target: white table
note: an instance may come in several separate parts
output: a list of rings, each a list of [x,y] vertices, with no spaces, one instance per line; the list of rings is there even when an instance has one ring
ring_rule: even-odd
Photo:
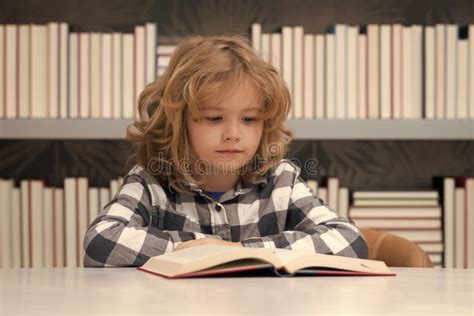
[[[390,314],[395,315],[474,315],[474,270],[393,268],[398,275],[394,277],[304,277],[282,278],[275,277],[243,278],[212,278],[168,280],[130,268],[86,268],[68,269],[56,268],[52,269],[14,269],[0,270],[1,298],[0,315],[88,315],[109,314],[114,315],[169,314],[218,315],[222,314],[275,315],[309,314],[326,315],[342,314],[353,315],[370,315]]]

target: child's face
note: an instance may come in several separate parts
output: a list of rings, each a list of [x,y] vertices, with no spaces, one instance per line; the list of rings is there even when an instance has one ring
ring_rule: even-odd
[[[210,170],[213,174],[228,174],[239,170],[249,160],[253,158],[258,148],[262,136],[263,126],[263,120],[257,120],[256,118],[263,109],[263,101],[255,88],[250,84],[243,81],[233,94],[219,102],[211,102],[203,106],[201,110],[204,120],[200,121],[196,121],[188,116],[187,123],[188,137],[190,141],[192,149],[199,159],[209,164]],[[237,150],[237,152],[228,152],[228,150]]]

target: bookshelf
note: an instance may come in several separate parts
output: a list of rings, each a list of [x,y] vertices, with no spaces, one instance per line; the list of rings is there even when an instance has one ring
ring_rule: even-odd
[[[474,121],[470,120],[298,120],[287,120],[286,126],[295,132],[295,140],[335,140],[339,139],[350,140],[474,140]],[[125,138],[126,128],[133,121],[126,119],[2,119],[0,123],[0,139],[112,139],[120,140]]]

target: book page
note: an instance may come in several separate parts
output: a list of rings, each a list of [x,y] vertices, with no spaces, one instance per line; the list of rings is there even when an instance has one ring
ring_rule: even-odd
[[[229,246],[215,245],[203,245],[194,247],[153,257],[148,260],[142,267],[145,269],[159,273],[168,276],[172,276],[199,271],[219,265],[242,259],[260,259],[261,261],[270,263],[279,268],[281,265],[277,257],[274,256],[272,252],[264,249],[252,248],[242,248]],[[252,264],[250,260],[248,264]]]
[[[370,260],[364,259],[345,257],[333,255],[318,254],[301,251],[293,251],[293,253],[284,253],[280,252],[279,255],[288,273],[293,274],[299,270],[308,268],[321,269],[333,269],[357,272],[380,274],[393,274],[383,261]]]

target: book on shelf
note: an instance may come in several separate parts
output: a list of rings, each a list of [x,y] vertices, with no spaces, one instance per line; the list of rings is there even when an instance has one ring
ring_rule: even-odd
[[[283,26],[282,33],[283,77],[289,86],[293,102],[293,108],[289,118],[299,119],[302,112],[304,119],[310,119],[313,112],[316,119],[460,119],[474,119],[474,93],[466,87],[471,84],[468,79],[474,72],[474,67],[470,62],[474,53],[473,45],[469,45],[473,40],[474,26],[440,24],[432,25],[371,24],[367,25],[350,25],[338,23],[330,26],[324,34],[306,34],[301,26]],[[270,34],[262,32],[261,24],[254,23],[252,27],[252,40],[255,50],[264,56]],[[301,76],[300,64],[302,60],[303,92],[299,84]],[[311,84],[315,92],[306,91]],[[273,64],[279,70],[281,65]],[[285,42],[294,44],[285,46]],[[303,49],[304,56],[300,57]]]
[[[288,118],[293,118],[293,112],[295,107],[293,90],[294,86],[293,73],[294,72],[293,63],[294,58],[293,55],[293,28],[288,26],[283,26],[281,33],[282,34],[281,39],[282,44],[281,53],[281,74],[288,86],[289,92],[292,98],[292,103],[293,105],[288,115]]]
[[[381,218],[363,218],[351,217],[358,227],[368,227],[376,229],[384,230],[393,229],[426,229],[424,228],[433,229],[441,229],[441,218],[401,218],[387,218],[389,217]]]
[[[304,107],[303,111],[304,115],[304,119],[314,119],[315,103],[314,99],[315,95],[315,81],[314,83],[315,75],[315,69],[314,65],[315,59],[315,55],[314,51],[315,47],[314,40],[315,42],[315,37],[309,33],[304,36],[304,52],[303,63],[305,67],[303,70],[304,76],[303,82],[304,86],[303,90],[305,95],[303,97]]]
[[[408,207],[417,206],[438,206],[438,200],[422,199],[356,199],[353,204],[355,206],[410,206]]]
[[[454,252],[455,248],[454,239],[454,210],[455,188],[455,179],[450,177],[445,177],[441,178],[434,178],[433,182],[435,187],[439,188],[441,197],[440,200],[442,204],[443,208],[443,237],[445,245],[446,245],[444,253],[444,263],[446,267],[452,268],[454,265]]]
[[[424,246],[427,252],[443,256],[440,264],[446,267],[468,268],[473,266],[474,198],[474,177],[436,177],[433,186],[439,191],[353,191],[352,206],[349,188],[339,186],[339,180],[335,177],[324,178],[322,186],[315,180],[307,180],[308,186],[312,193],[339,214],[354,222],[360,228],[380,229],[407,239]],[[19,188],[14,187],[13,180],[0,179],[0,210],[2,214],[2,250],[0,261],[3,267],[81,266],[82,250],[82,236],[90,223],[105,205],[109,203],[123,182],[123,177],[111,180],[107,188],[90,188],[87,177],[65,178],[64,189],[47,187],[44,180],[21,180]],[[436,201],[437,205],[413,205],[413,201],[429,202]],[[357,201],[375,201],[374,205],[357,206]]]
[[[152,23],[134,26],[134,33],[125,33],[71,32],[68,23],[50,22],[46,24],[0,24],[0,42],[1,48],[0,57],[0,118],[17,119],[17,118],[54,119],[79,118],[83,119],[114,118],[131,118],[137,116],[135,102],[145,85],[156,78],[156,25]]]
[[[455,177],[455,183],[453,199],[451,200],[454,214],[452,219],[451,226],[446,229],[452,230],[452,241],[454,243],[445,247],[451,246],[454,250],[452,262],[454,267],[474,269],[474,177]]]
[[[309,251],[280,249],[251,248],[216,245],[202,245],[152,257],[143,265],[136,269],[167,278],[182,278],[217,275],[227,275],[232,274],[237,276],[241,273],[250,273],[280,276],[315,276],[322,275],[367,276],[395,276],[396,274],[389,269],[384,262],[380,261],[320,254],[316,254]]]
[[[332,208],[336,210],[340,209],[339,208],[339,179],[336,177],[328,177],[324,179],[324,184],[326,185],[327,189],[327,204]]]
[[[251,29],[252,46],[266,61],[274,66],[288,85],[293,104],[288,119],[297,119],[474,119],[474,80],[469,80],[474,74],[474,30],[474,25],[457,25],[453,24],[419,25],[386,24],[350,25],[341,23],[330,25],[323,34],[306,33],[302,26],[282,26],[282,32],[264,33],[260,24],[253,23]],[[135,25],[133,33],[70,32],[68,23],[50,22],[46,24],[0,24],[0,61],[2,72],[0,76],[0,118],[52,118],[57,119],[74,118],[133,118],[137,116],[136,101],[146,84],[162,76],[167,67],[178,40],[158,42],[156,24]]]
[[[440,205],[434,206],[376,206],[350,206],[350,217],[353,218],[441,218],[442,214],[442,210]]]
[[[84,177],[64,178],[64,188],[50,187],[45,185],[45,180],[21,180],[19,188],[15,187],[13,179],[0,179],[0,268],[31,268],[54,267],[81,267],[83,254],[82,245],[83,237],[89,225],[97,216],[104,206],[111,202],[111,197],[118,189],[123,181],[122,177],[110,181],[110,187],[90,187],[88,178]]]
[[[442,235],[443,229],[442,207],[439,203],[439,193],[434,190],[429,191],[359,191],[353,192],[353,203],[349,211],[349,217],[358,226],[362,228],[370,228],[384,231],[412,241],[416,243],[424,244],[443,243]],[[443,251],[427,253],[434,264],[443,264],[435,260],[439,254],[443,254]]]
[[[303,119],[304,106],[303,95],[303,81],[304,77],[303,70],[303,54],[304,50],[303,45],[304,31],[302,26],[294,26],[293,29],[293,41],[292,45],[293,53],[293,90],[292,94],[293,104],[292,108],[293,116],[292,114],[293,119]]]
[[[353,193],[353,199],[405,199],[403,200],[412,199],[421,199],[438,200],[438,191],[357,191]]]

